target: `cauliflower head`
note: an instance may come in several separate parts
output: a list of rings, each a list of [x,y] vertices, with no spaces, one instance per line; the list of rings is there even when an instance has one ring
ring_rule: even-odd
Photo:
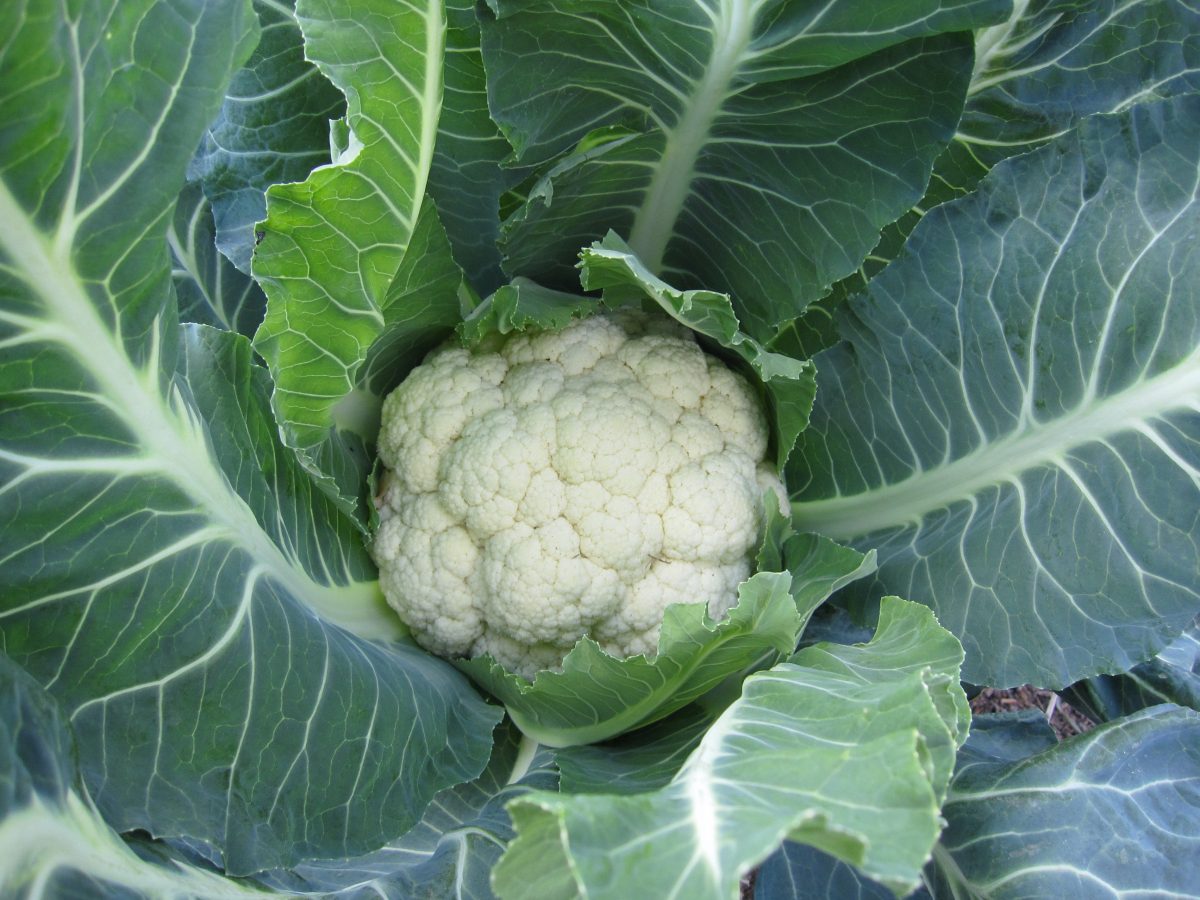
[[[669,321],[620,313],[574,321],[560,332],[519,332],[472,352],[450,343],[433,351],[384,402],[378,451],[385,470],[379,502],[380,525],[372,546],[384,594],[424,648],[448,658],[490,654],[506,668],[526,677],[559,664],[581,636],[589,635],[613,656],[655,655],[664,610],[671,603],[704,601],[712,617],[721,619],[735,602],[737,585],[748,577],[762,524],[762,491],[783,489],[764,457],[768,443],[766,419],[751,384],[699,348],[689,332]]]

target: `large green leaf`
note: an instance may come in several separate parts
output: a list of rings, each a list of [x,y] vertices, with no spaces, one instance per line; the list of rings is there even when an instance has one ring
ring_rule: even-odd
[[[75,897],[104,898],[205,896],[214,900],[264,896],[254,885],[226,878],[182,859],[163,866],[144,859],[122,841],[79,790],[71,736],[59,708],[27,674],[0,653],[0,848],[0,895],[7,897]]]
[[[693,0],[573,3],[490,0],[496,18],[484,21],[483,44],[491,109],[523,164],[538,165],[557,159],[504,227],[505,270],[561,286],[572,283],[576,250],[615,229],[651,269],[686,287],[709,287],[732,294],[748,332],[760,338],[825,293],[831,282],[853,271],[877,240],[879,229],[911,206],[923,193],[934,158],[953,134],[971,71],[970,41],[952,32],[1001,21],[1010,7],[1004,0],[913,0],[880,8],[842,0],[821,5],[777,0]]]
[[[924,608],[891,597],[884,605],[873,643],[857,647],[822,645],[800,652],[789,662],[745,680],[743,693],[714,724],[676,777],[662,790],[626,796],[531,793],[508,805],[519,834],[494,871],[494,884],[501,897],[526,897],[525,885],[565,859],[577,894],[594,898],[634,896],[736,898],[739,878],[789,836],[829,850],[902,893],[914,887],[939,830],[938,804],[950,776],[955,749],[966,736],[960,720],[967,701],[957,686],[961,649]],[[944,703],[956,690],[958,702]]]
[[[661,787],[672,779],[718,715],[737,697],[741,681],[735,676],[721,683],[690,707],[624,737],[602,744],[572,745],[555,753],[566,792],[633,793]],[[792,579],[787,588],[797,609],[804,612],[803,621],[837,589],[874,572],[874,554],[860,554],[817,535],[792,533],[786,520],[768,508],[770,523],[756,566],[757,570],[788,570]]]
[[[920,217],[934,206],[968,193],[995,164],[1063,134],[1087,115],[1116,112],[1137,103],[1200,90],[1200,48],[1194,38],[1200,31],[1200,7],[1192,0],[1023,0],[1014,4],[1009,20],[978,31],[976,59],[963,117],[954,138],[936,162],[927,194],[908,215],[887,229],[859,272],[835,286],[832,299],[841,302],[847,294],[864,289],[866,282],[895,257]],[[785,340],[809,337],[802,322],[798,334],[785,336]]]
[[[834,857],[813,847],[788,841],[761,866],[755,877],[755,896],[761,900],[894,900],[896,895],[883,885],[866,877],[853,866],[839,861]],[[908,896],[905,900],[928,900],[929,896],[922,888]]]
[[[792,649],[810,609],[799,610],[789,593],[790,579],[785,573],[760,572],[738,587],[739,601],[726,619],[715,624],[708,616],[703,603],[668,605],[664,618],[657,656],[651,659],[641,656],[619,659],[608,655],[591,638],[584,637],[564,659],[561,672],[541,671],[532,683],[506,670],[488,656],[459,661],[455,664],[502,702],[522,732],[546,746],[561,747],[597,742],[658,720],[706,693],[728,677],[782,657]]]
[[[954,141],[938,164],[934,181],[946,189],[962,192],[971,189],[995,163],[1028,150],[1065,132],[1085,116],[1118,111],[1138,103],[1200,91],[1200,47],[1195,40],[1200,28],[1200,5],[1191,0],[1027,0],[1016,4],[1009,21],[979,32],[976,61],[964,114]]]
[[[253,279],[239,271],[216,247],[212,207],[198,183],[189,182],[179,196],[168,236],[174,266],[172,274],[179,304],[180,317],[183,321],[202,323],[252,336],[262,320],[265,308],[265,297]]]
[[[1200,855],[1200,832],[1195,813],[1200,801],[1200,713],[1164,705],[1140,712],[1028,757],[1025,738],[1017,729],[1015,749],[1003,746],[1004,733],[994,728],[986,748],[964,754],[944,808],[947,823],[930,874],[935,896],[1007,900],[1020,897],[1200,896],[1195,864]]]
[[[1064,692],[1064,699],[1097,722],[1111,720],[1148,707],[1164,703],[1171,703],[1200,711],[1200,625],[1195,624],[1153,658],[1122,674],[1098,676],[1076,684]]]
[[[509,723],[498,730],[495,748],[487,767],[474,781],[442,791],[434,798],[421,821],[406,834],[379,850],[359,858],[314,861],[297,866],[292,871],[268,873],[261,881],[289,892],[326,897],[353,897],[438,898],[442,900],[491,900],[490,871],[514,833],[504,804],[531,790],[554,790],[558,783],[551,753],[544,749],[527,758],[530,746]]]
[[[381,602],[357,528],[314,486],[280,442],[268,406],[270,383],[242,336],[201,326],[177,327],[166,235],[191,151],[256,37],[251,12],[242,2],[113,2],[106,4],[5,4],[1,26],[14,36],[0,50],[0,145],[54,148],[0,160],[0,521],[0,646],[53,692],[77,731],[84,782],[113,826],[208,843],[234,875],[290,863],[307,855],[347,855],[378,847],[416,821],[434,792],[478,774],[488,753],[496,715],[451,668],[406,645],[373,643],[347,632],[383,639],[399,630]],[[31,104],[33,94],[62,100]]]
[[[844,900],[888,900],[895,895],[882,884],[867,877],[853,866],[815,848],[789,841],[759,868],[756,880],[756,892],[766,900]],[[959,754],[958,763],[960,767],[984,758],[990,761],[1016,762],[1054,746],[1056,738],[1043,714],[1036,710],[1023,710],[999,716],[983,715],[973,719],[969,738]],[[936,876],[937,863],[931,862],[926,867],[922,885],[907,900],[930,900],[929,884]],[[952,889],[936,897],[955,898],[965,896]],[[1026,823],[1036,832],[1037,821]],[[944,853],[941,847],[935,847],[935,854]]]
[[[381,397],[460,317],[462,274],[455,268],[448,286],[446,268],[455,266],[435,208],[422,196],[432,161],[441,98],[444,31],[441,6],[301,2],[298,11],[264,1],[258,9],[265,35],[252,61],[235,76],[234,84],[193,165],[219,217],[218,244],[240,264],[258,239],[256,271],[272,300],[256,346],[273,368],[277,389],[274,401],[285,438],[328,492],[361,523],[369,518],[365,488]],[[469,108],[470,82],[470,29],[458,9],[452,67],[463,105]],[[481,145],[463,133],[483,126],[464,108],[450,122],[457,129],[440,152],[443,159]],[[459,182],[450,209],[464,216],[474,194]],[[347,104],[322,71],[351,98],[346,118],[328,127],[328,116]],[[270,217],[263,192],[274,184]],[[330,141],[337,145],[333,165],[313,166],[329,161]],[[269,220],[254,234],[249,229],[265,216]],[[459,231],[473,231],[472,223],[456,223]],[[487,162],[471,169],[481,179]]]
[[[817,356],[818,394],[811,427],[800,438],[789,475],[796,525],[878,550],[881,565],[873,591],[901,592],[931,606],[968,649],[964,675],[975,684],[1063,686],[1090,674],[1122,671],[1159,650],[1200,611],[1200,417],[1200,242],[1200,98],[1186,97],[1087,120],[1079,129],[1040,150],[998,165],[976,193],[929,213],[912,236],[905,255],[881,274],[841,318],[846,343]]]
[[[500,266],[500,252],[497,245],[500,228],[500,197],[523,177],[521,170],[501,167],[513,150],[489,114],[475,0],[445,0],[447,22],[443,106],[428,185],[458,260],[478,294],[489,295],[505,281]]]
[[[313,169],[330,161],[329,121],[344,114],[345,98],[305,57],[304,41],[294,12],[295,0],[255,0],[254,7],[261,24],[261,38],[252,56],[235,75],[217,118],[211,124],[191,169],[191,178],[201,180],[215,217],[216,246],[240,270],[249,275],[256,241],[255,225],[267,216],[266,191],[271,185],[304,180]]]
[[[79,786],[69,728],[56,703],[25,673],[0,653],[0,848],[0,893],[4,896],[118,898],[231,898],[296,895],[347,898],[368,896],[452,898],[456,900],[490,900],[489,872],[513,833],[504,803],[532,789],[554,789],[557,779],[550,752],[542,750],[531,756],[512,725],[501,728],[491,760],[476,780],[439,792],[414,828],[383,848],[360,857],[305,861],[291,869],[264,872],[249,880],[221,876],[184,841],[167,843],[148,839],[144,834],[119,836],[100,815]]]
[[[879,882],[869,878],[853,866],[815,848],[788,841],[759,868],[755,883],[756,893],[767,900],[844,900],[889,900],[896,895]],[[1021,710],[1003,715],[984,715],[973,718],[969,739],[959,753],[958,766],[970,765],[982,758],[990,762],[1015,762],[1055,746],[1056,738],[1043,714],[1035,710]],[[931,900],[929,885],[936,877],[937,862],[926,864],[922,885],[907,900]],[[977,897],[956,890],[946,890],[935,895],[940,898]],[[934,853],[947,859],[942,847],[935,847]],[[1029,822],[1028,826],[1036,830],[1037,822]]]
[[[949,821],[914,899],[949,898],[996,900],[1023,897],[1198,896],[1194,874],[1200,832],[1193,815],[1200,792],[1200,766],[1197,752],[1200,715],[1163,705],[1059,744],[1042,714],[1036,711],[977,717],[959,759],[944,813]],[[759,870],[755,891],[769,900],[810,900],[814,898],[880,900],[893,895],[884,886],[826,854],[789,842]],[[1124,831],[1119,823],[1138,823]]]
[[[317,462],[329,437],[336,404],[356,388],[356,374],[387,321],[382,308],[418,223],[434,148],[441,102],[445,23],[441,4],[374,0],[299,0],[296,13],[305,41],[305,55],[347,96],[347,116],[333,128],[336,151],[332,164],[315,169],[303,184],[277,184],[268,191],[266,218],[252,268],[269,299],[266,318],[254,341],[275,378],[273,405],[285,439],[314,471],[328,475]],[[333,483],[334,494],[353,506],[360,484]]]

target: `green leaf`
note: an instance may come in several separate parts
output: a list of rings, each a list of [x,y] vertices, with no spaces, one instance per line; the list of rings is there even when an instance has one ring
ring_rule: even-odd
[[[937,896],[967,896],[993,900],[1037,896],[1147,896],[1196,897],[1195,861],[1200,853],[1200,834],[1194,812],[1200,801],[1200,713],[1162,705],[1100,727],[1029,757],[1023,752],[976,754],[959,766],[944,811],[948,825],[934,856],[933,885]]]
[[[766,344],[770,349],[798,359],[808,359],[836,344],[840,339],[837,331],[836,314],[845,297],[846,285],[853,281],[853,276],[835,285],[830,294],[808,306],[802,315],[782,325]]]
[[[585,290],[605,290],[605,303],[615,307],[631,299],[636,303],[648,298],[676,320],[737,354],[754,372],[756,377],[766,388],[774,423],[776,466],[781,472],[800,432],[807,426],[816,390],[815,372],[809,363],[769,351],[743,332],[728,295],[702,290],[683,291],[675,289],[654,275],[615,233],[611,232],[603,239],[581,253],[581,281]]]
[[[548,750],[525,761],[519,733],[509,725],[500,729],[491,761],[476,780],[439,792],[416,827],[379,850],[357,858],[305,861],[291,869],[259,873],[253,880],[224,878],[183,841],[167,843],[140,835],[118,836],[78,789],[69,729],[57,706],[27,674],[0,653],[0,847],[0,891],[6,896],[24,896],[22,890],[41,884],[42,896],[231,898],[294,895],[350,898],[373,892],[380,896],[490,898],[489,872],[514,832],[503,804],[532,789],[554,789],[557,779]]]
[[[261,24],[261,38],[251,58],[234,76],[218,116],[210,126],[190,171],[190,177],[201,181],[215,218],[217,248],[240,270],[249,276],[256,240],[255,227],[267,214],[266,191],[271,185],[304,180],[314,168],[330,163],[329,120],[341,118],[346,106],[344,97],[306,58],[303,38],[295,14],[295,0],[255,0],[254,8]]]
[[[140,444],[122,455],[89,457],[82,440],[67,459],[64,440],[40,450],[28,445],[9,479],[9,501],[0,513],[10,535],[1,626],[6,648],[46,682],[70,712],[81,738],[83,771],[100,805],[115,825],[204,840],[225,851],[224,864],[237,874],[311,855],[346,855],[378,845],[415,820],[436,788],[469,778],[488,746],[487,734],[496,717],[444,664],[408,646],[367,643],[330,622],[379,639],[397,633],[396,621],[380,600],[358,532],[306,478],[278,442],[267,409],[268,379],[249,365],[249,345],[237,336],[200,328],[189,331],[177,385],[192,396],[179,413],[221,429],[222,440],[206,452],[204,431],[193,447],[176,438],[157,447]],[[185,426],[159,413],[146,396],[139,410],[148,427]],[[333,811],[322,819],[294,819],[291,812],[308,804]],[[371,817],[385,807],[391,832],[379,832]],[[104,762],[116,754],[127,761],[117,778]],[[31,494],[40,497],[36,514],[29,512]],[[233,486],[217,494],[217,477]]]
[[[540,815],[528,808],[515,804],[510,813],[519,838],[510,843],[501,859],[502,871],[493,870],[492,883],[500,898],[520,897],[532,900],[586,900],[590,895],[573,870],[574,861],[569,850],[555,833],[559,825],[553,817]]]
[[[428,153],[427,146],[414,149],[413,142],[430,136],[406,134],[397,144],[392,138],[412,125],[400,109],[381,117],[392,101],[419,82],[401,80],[419,63],[397,39],[412,39],[413,29],[425,27],[425,12],[414,8],[403,15],[389,42],[383,40],[384,57],[348,74],[343,63],[324,62],[326,71],[348,90],[387,71],[388,55],[405,54],[406,66],[392,77],[390,92],[372,91],[354,115],[386,124],[383,132],[366,123],[361,129],[379,142],[333,177],[329,165],[311,177],[322,184],[307,215],[327,216],[320,233],[308,230],[297,240],[296,259],[328,253],[333,239],[347,268],[318,276],[315,291],[354,288],[364,297],[366,322],[338,302],[347,295],[335,293],[295,305],[289,291],[276,291],[275,324],[264,331],[288,329],[293,321],[305,321],[305,334],[277,336],[275,344],[286,345],[280,364],[289,359],[298,367],[276,375],[285,388],[314,373],[327,386],[329,372],[340,371],[344,378],[319,398],[326,430],[309,434],[313,445],[299,444],[305,464],[343,508],[365,523],[370,515],[365,489],[382,396],[459,320],[462,280],[431,202],[421,203],[420,184],[377,178],[379,167],[395,162],[396,154]],[[298,22],[291,9],[264,2],[257,10],[264,23],[264,38],[250,62],[239,74],[192,170],[201,174],[223,224],[218,243],[236,260],[249,266],[253,224],[266,216],[265,190],[273,184],[303,180],[318,163],[329,162],[329,116],[345,108],[344,97],[304,57],[305,45]],[[408,240],[387,258],[400,264],[382,294],[369,283],[364,289],[352,267],[380,265],[376,246],[360,260],[348,240],[328,230],[341,228],[358,237],[352,217],[367,214],[372,201],[360,197],[357,210],[339,210],[337,191],[372,179],[379,190],[373,201],[393,215],[412,197],[421,206],[415,222],[407,221],[391,235]],[[337,11],[310,12],[307,24],[317,51],[333,58],[348,46],[358,55],[373,53],[352,17],[322,27],[317,21]],[[350,120],[335,123],[334,136],[350,156]],[[437,44],[437,21],[429,20],[427,39]],[[290,194],[303,190],[292,184],[276,191]],[[346,335],[356,335],[357,345],[348,349]],[[299,362],[305,349],[313,355],[310,363]],[[438,118],[436,105],[420,114]],[[430,60],[441,61],[440,49]],[[295,216],[282,217],[294,226]]]
[[[977,55],[964,116],[955,139],[938,165],[937,177],[960,192],[970,189],[996,162],[1027,151],[1073,127],[1085,116],[1124,110],[1137,103],[1164,99],[1200,90],[1200,48],[1194,39],[1200,27],[1200,8],[1186,0],[1094,0],[1085,4],[1068,0],[1028,0],[1016,4],[1009,20],[978,33]],[[972,163],[977,174],[970,178]]]
[[[1200,438],[1195,411],[1200,400],[1200,259],[1195,238],[1200,219],[1200,98],[1186,97],[1093,119],[1049,146],[997,166],[975,194],[932,211],[913,234],[905,255],[881,274],[840,318],[847,343],[817,356],[818,393],[811,426],[800,438],[788,477],[796,526],[879,551],[879,573],[867,593],[901,591],[930,606],[967,647],[966,679],[999,686],[1030,682],[1057,688],[1094,673],[1123,671],[1159,650],[1195,618],[1200,602],[1195,576],[1200,567]]]
[[[0,891],[5,897],[32,896],[104,898],[202,896],[215,899],[263,896],[262,890],[179,859],[163,867],[137,855],[105,822],[96,809],[77,788],[78,778],[69,728],[58,706],[27,674],[0,653],[0,847]]]
[[[823,646],[800,652],[792,661],[747,678],[742,695],[714,724],[676,777],[660,791],[626,796],[531,793],[509,804],[518,835],[494,871],[494,886],[501,897],[526,897],[522,887],[564,859],[582,897],[737,897],[739,878],[789,836],[835,853],[901,893],[913,888],[940,827],[938,799],[951,772],[940,763],[947,748],[952,760],[959,727],[957,704],[947,719],[943,686],[957,683],[957,664],[938,646],[956,643],[921,606],[890,598],[884,604],[875,641],[859,648]]]
[[[511,155],[512,149],[489,114],[475,0],[447,0],[444,7],[447,20],[443,107],[428,186],[458,260],[476,291],[483,296],[492,293],[506,280],[499,266],[500,197],[525,176],[520,169],[502,168],[501,164]]]
[[[584,637],[564,659],[562,672],[540,671],[532,683],[507,671],[488,656],[456,661],[456,665],[499,700],[522,732],[545,746],[562,747],[596,742],[657,721],[711,690],[731,675],[772,661],[791,651],[809,610],[798,610],[789,593],[790,578],[787,574],[760,572],[738,587],[739,600],[726,619],[716,624],[708,617],[704,603],[669,605],[664,617],[657,656],[651,661],[640,655],[620,660],[607,655],[592,639]]]
[[[1198,792],[1196,740],[1200,719],[1195,713],[1163,706],[1059,744],[1040,711],[976,717],[969,740],[961,751],[945,814],[950,822],[926,869],[925,885],[914,898],[966,897],[990,900],[1019,897],[1144,895],[1197,896],[1190,866],[1200,834],[1191,819]],[[877,900],[892,896],[885,887],[831,857],[789,842],[759,870],[755,888],[769,898],[853,897]],[[1136,829],[1123,831],[1113,823],[1138,822]]]
[[[172,223],[167,236],[174,266],[172,273],[179,304],[179,314],[183,321],[201,323],[251,336],[262,321],[266,302],[261,290],[251,278],[241,272],[219,252],[216,246],[212,207],[197,183],[189,182],[179,196]]]
[[[508,723],[498,730],[495,749],[486,769],[472,782],[444,790],[434,798],[421,821],[406,834],[374,853],[353,859],[320,860],[303,863],[292,870],[268,873],[261,880],[268,885],[294,893],[334,897],[358,897],[371,894],[383,897],[421,897],[489,900],[493,897],[489,882],[491,869],[514,833],[504,804],[531,790],[553,790],[558,782],[550,751],[539,750],[530,762],[520,758],[524,749],[519,732]]]
[[[832,282],[853,271],[877,240],[879,229],[914,204],[924,190],[934,158],[954,133],[970,73],[970,42],[953,32],[1003,20],[1008,2],[910,2],[876,10],[845,0],[815,6],[723,0],[715,3],[493,2],[497,17],[483,22],[483,45],[491,109],[522,164],[554,163],[502,229],[506,271],[557,286],[570,285],[576,250],[615,229],[652,270],[685,287],[706,286],[732,294],[747,332],[761,339],[825,293]]]
[[[1200,9],[1190,0],[1023,0],[1014,4],[1008,20],[977,32],[976,58],[963,116],[954,138],[936,162],[927,194],[912,211],[887,230],[858,273],[836,286],[832,298],[839,302],[860,289],[886,264],[897,257],[904,242],[924,214],[941,203],[967,194],[1001,160],[1024,153],[1068,131],[1087,115],[1121,111],[1137,103],[1200,91],[1200,51],[1194,37],[1200,30]]]
[[[1058,739],[1044,714],[1038,709],[1021,709],[1006,713],[978,715],[973,718],[971,735],[960,751],[956,775],[967,767],[980,763],[988,765],[1014,763],[1056,747]]]
[[[452,258],[447,238],[433,204],[427,199],[423,207],[407,253],[389,289],[384,302],[384,327],[370,349],[358,376],[358,391],[366,391],[378,402],[398,384],[429,350],[447,338],[461,319],[467,296],[460,269]],[[374,438],[374,430],[360,430],[364,437]],[[335,407],[335,421],[340,419]]]
[[[563,789],[568,792],[631,793],[661,787],[673,777],[714,719],[737,697],[741,679],[736,673],[690,707],[650,726],[601,745],[576,745],[557,751],[556,758],[563,775]],[[757,563],[758,571],[782,570],[791,573],[788,589],[798,610],[820,612],[820,605],[836,590],[875,571],[874,554],[861,554],[813,534],[796,535],[774,506],[768,505],[768,529]]]
[[[646,727],[607,742],[566,747],[555,751],[555,760],[561,774],[560,788],[565,793],[632,794],[661,789],[673,779],[722,710],[707,703],[692,703],[668,717]]]
[[[1097,722],[1112,720],[1148,707],[1164,703],[1171,703],[1200,711],[1200,627],[1195,622],[1191,627],[1153,658],[1122,674],[1098,676],[1078,683],[1063,692],[1064,699]]]
[[[806,533],[789,536],[783,544],[784,565],[793,575],[791,590],[799,608],[816,609],[833,594],[844,587],[872,574],[876,568],[876,558],[873,550],[863,554],[818,535]]]
[[[518,278],[508,285],[504,285],[471,312],[458,327],[458,334],[466,345],[475,346],[490,335],[505,335],[530,328],[557,330],[564,328],[572,319],[585,317],[599,311],[600,305],[595,299],[548,289],[526,279]]]
[[[474,776],[484,765],[496,716],[453,669],[408,646],[367,641],[396,634],[395,620],[383,606],[359,531],[312,483],[280,441],[267,404],[271,384],[242,336],[199,326],[178,328],[166,235],[189,157],[256,36],[249,4],[227,0],[202,4],[114,1],[71,9],[38,3],[4,6],[13,37],[0,51],[0,144],[56,147],[0,161],[0,434],[0,646],[52,692],[77,731],[83,782],[113,827],[207,844],[233,875],[291,863],[307,855],[348,855],[376,848],[417,820],[436,791]],[[63,102],[32,104],[29,97],[43,94]]]
[[[58,706],[33,679],[5,655],[0,652],[0,828],[11,835],[16,832],[6,821],[10,816],[38,803],[61,805],[76,785],[77,775],[71,763],[73,750],[70,732]],[[6,852],[4,861],[9,867],[0,869],[0,886],[10,887],[20,855]],[[8,840],[1,844],[8,850],[12,845]]]
[[[940,804],[953,771],[956,752],[966,739],[972,715],[958,678],[964,655],[961,644],[930,615],[912,610],[913,605],[886,597],[882,602],[876,634],[868,644],[850,645],[822,643],[801,649],[791,661],[805,668],[873,685],[915,677],[919,678],[944,728],[922,728],[922,762],[929,767],[930,781]]]
[[[382,303],[382,326],[355,375],[353,390],[339,398],[331,410],[332,425],[324,441],[316,448],[313,462],[322,484],[343,510],[349,511],[361,528],[375,510],[368,495],[370,475],[375,462],[374,445],[380,423],[383,398],[421,361],[424,355],[451,335],[469,295],[432,201],[425,199],[405,255]]]
[[[810,846],[788,841],[759,868],[755,878],[756,895],[774,900],[893,900],[896,895],[885,886],[862,875],[856,868]],[[928,900],[928,893],[920,889],[908,896],[907,900]]]
[[[266,318],[254,341],[268,365],[276,385],[272,403],[285,440],[317,474],[326,476],[315,463],[321,445],[328,440],[336,404],[356,388],[356,374],[385,324],[384,302],[418,224],[437,131],[445,25],[440,4],[418,4],[385,0],[299,0],[296,13],[305,40],[305,54],[347,97],[347,114],[336,131],[341,144],[331,165],[317,168],[303,184],[276,184],[267,193],[267,216],[252,267],[269,300]],[[356,486],[337,484],[333,489],[349,509],[357,502]]]

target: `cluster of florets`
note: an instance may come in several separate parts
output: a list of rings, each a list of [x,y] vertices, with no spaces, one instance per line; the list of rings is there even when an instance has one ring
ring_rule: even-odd
[[[654,655],[666,605],[703,601],[714,618],[721,618],[735,602],[737,585],[748,576],[761,527],[763,490],[782,488],[764,459],[768,430],[758,398],[748,381],[702,351],[689,332],[668,321],[634,315],[609,315],[576,321],[560,332],[521,332],[471,352],[451,343],[434,350],[384,402],[379,452],[386,471],[379,503],[381,523],[373,547],[384,593],[424,648],[448,658],[489,654],[507,668],[525,676],[557,666],[582,635],[589,635],[613,656]]]

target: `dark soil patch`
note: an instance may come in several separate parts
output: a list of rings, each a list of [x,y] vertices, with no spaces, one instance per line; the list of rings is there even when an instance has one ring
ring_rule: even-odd
[[[1021,709],[1037,709],[1047,715],[1051,727],[1060,741],[1072,736],[1086,732],[1095,727],[1095,722],[1072,707],[1054,692],[1025,685],[1020,687],[1002,690],[990,688],[983,689],[970,703],[972,713],[1009,712]]]

